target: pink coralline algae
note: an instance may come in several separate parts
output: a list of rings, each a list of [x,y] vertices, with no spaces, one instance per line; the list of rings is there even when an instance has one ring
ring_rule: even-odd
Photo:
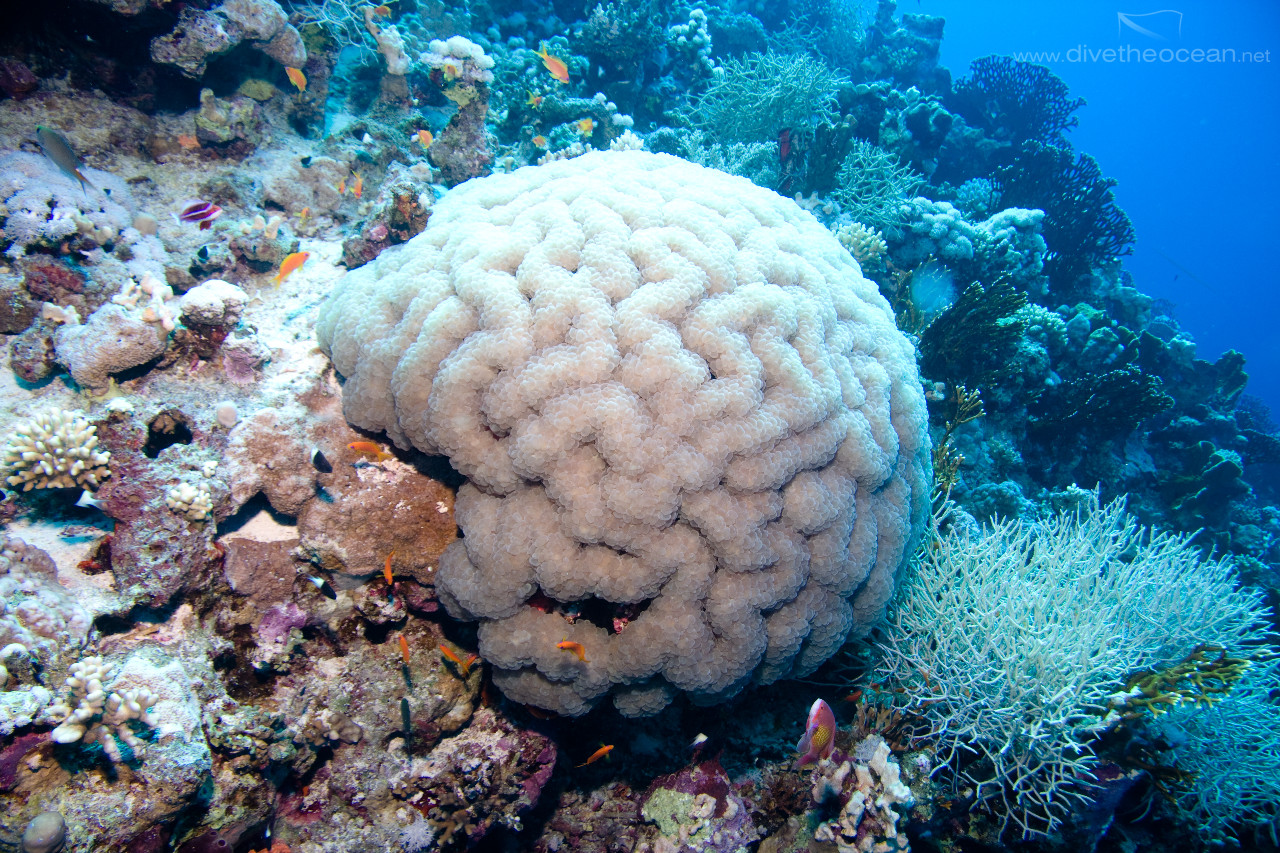
[[[0,90],[15,100],[22,100],[39,87],[39,80],[31,70],[23,63],[16,59],[5,57],[0,59]]]

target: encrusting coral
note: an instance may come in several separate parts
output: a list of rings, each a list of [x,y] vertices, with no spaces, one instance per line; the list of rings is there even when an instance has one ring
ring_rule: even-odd
[[[929,451],[924,402],[911,345],[895,327],[889,307],[833,236],[794,203],[746,181],[662,155],[631,151],[597,153],[469,183],[445,196],[422,235],[344,277],[322,309],[317,336],[345,380],[344,409],[352,424],[430,453],[444,453],[471,482],[459,490],[455,512],[466,538],[445,550],[437,577],[439,595],[454,616],[480,620],[480,650],[501,689],[516,700],[581,715],[611,691],[624,714],[654,714],[681,690],[704,702],[721,701],[747,685],[811,672],[851,634],[864,634],[878,621],[928,504]],[[556,646],[566,638],[585,647],[585,661]]]

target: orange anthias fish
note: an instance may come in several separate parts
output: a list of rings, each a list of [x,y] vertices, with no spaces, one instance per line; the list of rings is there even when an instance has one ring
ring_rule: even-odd
[[[544,148],[547,147],[547,141],[545,137],[541,135],[536,135],[531,140],[534,145],[540,148]]]
[[[287,256],[282,263],[278,274],[274,277],[273,281],[277,286],[283,282],[288,276],[303,266],[309,257],[309,252],[296,252]]]
[[[386,559],[383,571],[383,576],[389,588],[393,583],[393,577],[391,567],[395,551],[391,551]]]
[[[614,749],[614,745],[603,745],[590,755],[584,763],[575,766],[580,767],[589,765],[606,756]]]
[[[361,175],[357,173],[355,176],[355,180],[352,186],[352,193],[355,198],[359,199],[362,194],[363,184],[363,180]]]
[[[589,136],[594,132],[594,123],[592,118],[588,117],[575,122],[579,133],[584,137]]]
[[[177,144],[185,150],[195,150],[201,148],[200,143],[196,136],[188,134],[181,134],[176,137]]]
[[[392,13],[391,8],[387,5],[383,4],[375,7],[372,11],[373,16],[386,17],[390,17]]]
[[[434,140],[433,134],[428,130],[423,129],[417,131],[416,134],[417,139],[424,148],[429,148],[432,144]]]
[[[291,83],[300,91],[305,91],[307,87],[307,78],[300,68],[286,67],[286,74]]]
[[[543,96],[534,94],[535,93],[527,89],[527,95],[526,104],[537,108],[541,106],[543,102]]]
[[[344,195],[347,189],[345,176],[335,187],[335,188],[339,195]]]
[[[410,662],[410,654],[408,642],[404,635],[400,634],[398,638],[401,653],[405,666],[409,666]]]
[[[459,667],[464,677],[468,676],[471,663],[478,657],[474,655],[469,656],[465,661],[449,648],[443,644],[439,644],[439,649],[445,657]]]
[[[378,444],[368,441],[356,441],[348,444],[347,448],[361,455],[371,457],[377,462],[385,461],[394,458],[393,454],[382,449]]]
[[[580,642],[570,641],[566,639],[556,644],[559,649],[571,652],[575,654],[581,662],[589,662],[585,656],[585,648]]]
[[[299,214],[299,226],[300,228],[304,226],[310,214],[310,207],[304,207]]]
[[[553,77],[562,83],[569,83],[569,73],[566,63],[558,57],[548,53],[545,44],[543,44],[540,51],[535,52],[542,60],[545,68],[550,72]]]

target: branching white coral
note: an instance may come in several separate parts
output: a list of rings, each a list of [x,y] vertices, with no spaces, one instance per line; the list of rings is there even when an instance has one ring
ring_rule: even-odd
[[[210,490],[205,486],[183,482],[170,489],[166,497],[166,503],[170,509],[185,516],[189,520],[194,522],[207,520],[210,516],[213,506]]]
[[[81,487],[96,489],[109,475],[109,452],[97,449],[98,439],[95,426],[76,413],[64,410],[50,410],[18,425],[5,450],[2,464],[8,486],[20,486],[24,492],[32,489]]]
[[[77,662],[71,666],[71,674],[66,680],[66,687],[71,691],[74,707],[65,701],[49,707],[47,714],[64,718],[49,736],[57,743],[98,742],[111,760],[117,762],[122,760],[116,737],[127,745],[138,755],[145,745],[134,733],[128,724],[134,719],[150,727],[156,723],[149,713],[159,698],[146,687],[108,693],[102,683],[109,673],[101,657],[93,656]]]
[[[1213,644],[1243,657],[1266,638],[1266,610],[1259,594],[1238,589],[1233,568],[1226,561],[1203,561],[1189,538],[1146,532],[1125,514],[1122,500],[1100,508],[1093,494],[1078,514],[1066,513],[1039,527],[1006,520],[979,534],[957,529],[943,536],[925,553],[891,612],[879,675],[902,685],[911,705],[933,722],[944,751],[976,753],[985,760],[968,763],[978,798],[993,809],[1003,826],[1015,825],[1025,836],[1052,830],[1071,807],[1087,801],[1090,770],[1097,763],[1091,747],[1110,699],[1132,673],[1179,662],[1199,644]]]

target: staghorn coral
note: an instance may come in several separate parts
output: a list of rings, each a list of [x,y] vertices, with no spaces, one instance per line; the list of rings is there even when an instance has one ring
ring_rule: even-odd
[[[698,98],[689,117],[695,126],[726,143],[752,143],[775,139],[781,128],[808,128],[817,123],[835,123],[836,90],[846,79],[819,60],[805,54],[780,54],[769,52],[726,61],[722,72],[714,75],[707,91]]]
[[[982,757],[959,772],[1005,830],[1015,826],[1024,837],[1053,831],[1072,807],[1087,804],[1099,761],[1092,747],[1099,732],[1114,722],[1108,702],[1135,670],[1164,668],[1180,661],[1200,644],[1213,644],[1242,657],[1267,639],[1267,611],[1259,592],[1239,589],[1233,567],[1222,560],[1203,561],[1189,538],[1141,529],[1125,512],[1122,499],[1100,507],[1095,493],[1077,508],[1040,524],[1001,520],[980,532],[956,525],[927,550],[893,607],[877,676],[889,677],[906,689],[907,705],[930,721],[942,743],[943,767],[959,749]]]
[[[924,404],[910,344],[895,328],[889,307],[833,236],[793,203],[747,182],[662,155],[605,151],[471,183],[445,196],[422,235],[344,277],[320,312],[317,338],[344,377],[344,411],[354,426],[387,433],[397,445],[445,455],[471,482],[460,489],[455,512],[466,537],[446,550],[436,579],[441,599],[455,616],[480,620],[480,651],[508,696],[567,714],[582,714],[610,692],[624,713],[653,714],[681,690],[710,704],[748,685],[813,671],[850,633],[863,634],[878,620],[928,502],[928,447]],[[566,637],[587,647],[586,662],[555,647]],[[575,604],[597,615],[569,624],[560,611]]]
[[[109,475],[110,452],[97,449],[98,439],[95,426],[76,413],[64,410],[50,410],[22,423],[17,427],[4,452],[3,467],[8,485],[21,487],[24,492],[32,489],[85,487],[95,490]]]
[[[919,176],[909,167],[901,164],[896,157],[873,144],[862,140],[854,140],[840,167],[837,177],[837,186],[831,194],[854,220],[870,227],[896,226],[904,222],[910,209],[906,204],[908,198],[916,192],[921,182]]]

